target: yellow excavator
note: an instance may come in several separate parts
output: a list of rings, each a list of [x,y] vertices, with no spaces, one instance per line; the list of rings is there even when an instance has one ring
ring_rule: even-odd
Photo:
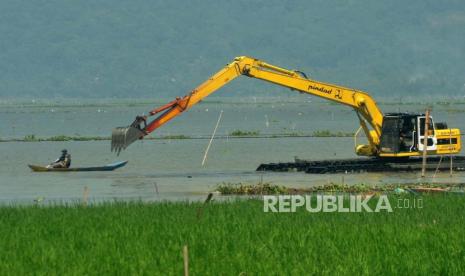
[[[449,129],[445,123],[434,124],[431,116],[426,117],[425,114],[399,113],[391,113],[383,114],[372,97],[366,93],[358,90],[321,82],[310,79],[301,71],[284,69],[251,57],[241,56],[236,59],[185,96],[153,110],[148,115],[137,116],[135,121],[128,127],[113,128],[111,150],[118,153],[135,141],[142,138],[196,104],[200,101],[231,81],[241,75],[262,80],[286,87],[293,90],[313,95],[351,107],[356,111],[360,124],[359,130],[363,129],[368,141],[368,145],[356,145],[355,150],[357,155],[391,159],[418,156],[422,155],[424,150],[430,155],[449,155],[459,153],[461,148],[460,129]],[[147,123],[148,116],[159,115],[156,119]],[[427,141],[426,149],[423,141]]]

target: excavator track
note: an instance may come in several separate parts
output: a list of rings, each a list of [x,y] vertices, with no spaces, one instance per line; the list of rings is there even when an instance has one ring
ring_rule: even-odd
[[[350,173],[373,172],[406,172],[421,171],[422,167],[422,157],[410,157],[412,158],[400,159],[361,158],[347,159],[321,160],[305,160],[296,158],[294,162],[276,163],[261,164],[257,169],[257,171],[292,172],[296,171],[314,174],[335,173]],[[436,170],[443,171],[450,170],[450,156],[441,157],[437,156],[427,157],[427,162],[426,169],[432,171]],[[465,156],[452,156],[452,169],[455,171],[465,171]]]

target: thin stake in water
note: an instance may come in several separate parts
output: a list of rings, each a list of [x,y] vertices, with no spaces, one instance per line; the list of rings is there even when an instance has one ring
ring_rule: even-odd
[[[440,167],[443,157],[441,154],[440,159],[437,166],[435,171],[433,175],[433,178],[435,178],[437,173],[438,173]]]
[[[154,184],[156,195],[159,195],[159,192],[157,182],[154,182]]]
[[[451,153],[450,158],[450,177],[452,177],[453,173],[453,156]],[[449,133],[450,134],[449,136],[450,140],[449,138],[449,143],[452,144],[452,130],[450,130]]]
[[[209,150],[215,135],[221,119],[222,117],[223,111],[222,109],[219,115],[218,120],[215,127],[211,137],[208,145],[205,152],[202,162],[202,167],[203,167],[206,161],[208,153]]]
[[[426,166],[427,152],[428,139],[429,125],[429,117],[430,113],[429,109],[426,110],[425,119],[424,133],[423,146],[423,152],[422,169],[421,178],[425,177]]]

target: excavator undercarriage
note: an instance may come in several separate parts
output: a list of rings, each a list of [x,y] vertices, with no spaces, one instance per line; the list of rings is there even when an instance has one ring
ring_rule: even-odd
[[[269,163],[260,164],[256,171],[287,172],[303,172],[313,174],[338,173],[351,173],[374,172],[413,172],[422,170],[422,157],[398,158],[366,158],[339,159],[329,160],[310,160],[295,158],[295,162]],[[432,156],[427,159],[426,171],[448,171],[452,169],[454,171],[465,171],[465,156]]]

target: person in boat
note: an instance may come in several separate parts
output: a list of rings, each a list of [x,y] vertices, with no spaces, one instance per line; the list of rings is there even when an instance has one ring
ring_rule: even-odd
[[[71,156],[66,149],[63,149],[62,152],[61,156],[56,160],[54,162],[47,166],[47,168],[69,168],[71,164]]]

